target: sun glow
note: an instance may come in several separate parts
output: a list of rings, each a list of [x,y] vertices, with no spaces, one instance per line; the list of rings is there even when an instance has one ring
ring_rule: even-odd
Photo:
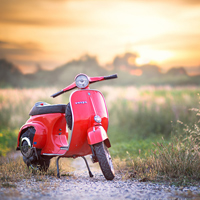
[[[169,59],[173,57],[173,53],[169,51],[163,50],[156,50],[145,48],[147,49],[138,50],[140,56],[135,60],[137,65],[142,65],[150,63],[154,63],[161,64]]]
[[[77,1],[70,0],[66,1],[62,0],[34,1],[21,0],[16,4],[10,3],[10,1],[2,0],[0,8],[0,13],[1,17],[0,24],[0,58],[6,58],[25,71],[25,68],[30,69],[39,63],[44,69],[51,69],[71,60],[76,59],[86,54],[97,56],[100,63],[102,65],[112,62],[112,59],[123,52],[137,53],[139,57],[133,57],[128,61],[130,65],[142,65],[150,63],[155,63],[165,68],[182,65],[186,66],[199,66],[200,42],[200,3],[196,0],[194,5],[192,1],[186,1],[175,0],[173,4],[169,1],[153,1],[119,0],[115,1],[111,0],[104,1],[100,0],[91,1],[87,0]],[[52,16],[52,12],[57,14]]]
[[[142,57],[137,57],[139,58],[135,58],[137,59],[135,60],[137,65],[142,65],[150,63],[150,60],[148,58]]]

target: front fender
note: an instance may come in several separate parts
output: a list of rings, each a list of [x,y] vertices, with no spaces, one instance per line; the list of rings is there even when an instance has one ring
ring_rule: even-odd
[[[18,135],[17,146],[17,150],[19,150],[20,146],[20,139],[23,133],[29,128],[33,127],[35,130],[34,139],[33,137],[33,142],[32,146],[38,149],[42,149],[45,145],[47,137],[47,131],[46,127],[42,124],[38,123],[26,123],[26,124],[22,126],[20,130]]]
[[[106,145],[108,148],[112,146],[111,145],[109,139],[105,130],[102,126],[96,126],[89,128],[87,132],[87,136],[88,144],[91,145],[104,141]]]

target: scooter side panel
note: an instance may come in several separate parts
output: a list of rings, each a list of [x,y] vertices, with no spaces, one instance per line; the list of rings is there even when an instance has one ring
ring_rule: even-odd
[[[66,148],[68,145],[67,140],[68,134],[66,130],[66,125],[65,114],[61,113],[58,113],[54,114],[47,114],[49,115],[45,117],[49,119],[49,123],[47,125],[48,130],[47,141],[45,147],[42,149],[41,154],[44,155],[62,155],[66,153],[66,150],[62,150],[61,147],[65,146]]]
[[[21,135],[21,131],[29,127],[34,127],[36,131],[33,140],[33,147],[35,147],[38,149],[42,149],[41,154],[42,155],[62,155],[67,151],[59,148],[69,145],[67,143],[68,132],[67,134],[66,129],[66,125],[65,114],[61,113],[54,113],[50,114],[46,114],[38,115],[31,116],[24,126],[20,129],[20,132],[18,136],[18,148]]]
[[[92,127],[96,124],[97,124],[94,120],[94,115],[98,115],[100,116],[102,120],[101,124],[103,128],[107,131],[108,127],[108,114],[107,110],[103,96],[99,91],[95,90],[78,90],[73,93],[72,94],[70,98],[70,103],[73,117],[72,134],[69,146],[69,150],[66,152],[65,156],[83,156],[92,153],[90,145],[88,144],[87,135],[87,130],[91,127]]]

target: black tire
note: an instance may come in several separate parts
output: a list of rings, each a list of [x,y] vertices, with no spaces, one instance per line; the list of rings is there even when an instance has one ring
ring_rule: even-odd
[[[101,169],[104,176],[107,180],[113,180],[115,176],[115,174],[113,166],[111,157],[109,152],[105,144],[103,143],[105,142],[101,142],[96,144],[95,143],[94,148],[96,155],[97,158]]]
[[[66,109],[65,115],[68,127],[71,131],[72,128],[72,114],[70,106],[70,103],[68,103]]]
[[[36,150],[32,148],[34,133],[35,135],[35,130],[33,127],[29,127],[22,135],[20,141],[20,146],[21,152],[23,156],[23,160],[29,169],[30,166],[32,169],[36,171],[37,170],[46,172],[48,170],[50,163],[50,159],[44,159],[40,154],[40,150]]]

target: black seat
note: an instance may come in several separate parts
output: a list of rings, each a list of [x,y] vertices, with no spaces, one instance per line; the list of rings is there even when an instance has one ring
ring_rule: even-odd
[[[37,102],[33,107],[30,112],[29,115],[31,116],[44,114],[55,113],[65,113],[66,107],[68,105],[64,104],[58,104],[52,105],[45,102]]]

